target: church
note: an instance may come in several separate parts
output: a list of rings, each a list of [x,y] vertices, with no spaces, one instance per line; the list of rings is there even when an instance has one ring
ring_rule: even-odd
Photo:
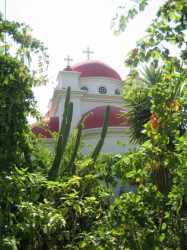
[[[58,84],[54,90],[52,98],[49,102],[49,110],[44,119],[45,124],[51,132],[58,132],[61,124],[67,87],[71,86],[71,95],[70,99],[73,105],[72,131],[77,128],[78,125],[84,121],[83,135],[84,141],[83,153],[88,154],[94,145],[96,145],[100,138],[105,112],[106,105],[110,105],[110,113],[109,124],[106,137],[101,152],[110,153],[122,153],[128,150],[131,145],[124,146],[124,143],[129,142],[128,127],[128,123],[127,119],[121,116],[127,111],[123,107],[125,103],[122,97],[123,89],[124,84],[119,74],[115,70],[105,63],[97,60],[90,60],[90,55],[89,46],[85,52],[87,53],[87,60],[78,63],[74,65],[70,66],[70,61],[72,61],[69,56],[65,59],[67,62],[67,67],[58,73],[57,80]],[[31,130],[36,136],[40,135],[45,138],[47,144],[52,144],[53,139],[51,133],[43,127],[42,123],[37,123],[37,122],[31,125]],[[116,142],[120,140],[120,144]]]

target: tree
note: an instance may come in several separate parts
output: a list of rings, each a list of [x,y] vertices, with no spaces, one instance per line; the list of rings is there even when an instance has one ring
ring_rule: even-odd
[[[81,125],[75,137],[68,139],[73,109],[73,105],[70,101],[70,89],[68,89],[67,104],[63,118],[61,130],[58,136],[58,142],[55,159],[51,155],[44,153],[40,144],[41,140],[36,138],[31,134],[27,119],[27,115],[39,116],[35,108],[36,103],[33,94],[32,87],[37,85],[46,83],[44,65],[47,61],[46,49],[42,43],[32,37],[28,26],[14,22],[4,21],[2,15],[0,15],[0,37],[2,46],[0,48],[0,139],[0,167],[1,171],[0,180],[0,249],[60,249],[61,247],[74,248],[82,247],[85,243],[81,234],[83,231],[89,232],[96,217],[100,215],[99,207],[107,202],[108,196],[108,189],[103,190],[98,186],[99,180],[94,165],[103,144],[107,129],[109,117],[110,107],[106,107],[106,114],[100,140],[91,157],[77,157],[77,153],[81,138]],[[32,71],[31,59],[36,55],[38,59],[38,71]],[[73,145],[68,154],[69,157],[67,166],[64,160],[68,144]],[[13,51],[10,47],[10,44],[4,43],[4,36],[10,40],[13,45]]]
[[[182,44],[186,44],[184,33],[186,25],[186,15],[187,5],[184,0],[178,1],[170,0],[160,8],[157,19],[150,26],[147,30],[147,37],[139,41],[136,48],[131,51],[126,62],[131,68],[130,81],[136,81],[137,73],[136,67],[143,62],[155,67],[159,63],[164,75],[161,82],[157,82],[145,89],[151,101],[150,109],[151,113],[149,120],[144,126],[144,131],[146,138],[137,150],[114,156],[111,162],[107,155],[106,162],[101,162],[106,168],[106,173],[102,172],[102,178],[106,178],[109,183],[115,184],[112,175],[117,176],[125,183],[131,185],[138,183],[137,194],[131,192],[124,194],[107,208],[107,203],[111,193],[105,186],[101,185],[99,176],[97,172],[100,163],[96,161],[100,147],[106,134],[106,125],[101,135],[101,140],[90,158],[83,156],[77,159],[69,152],[67,154],[73,156],[74,162],[70,161],[71,172],[66,171],[66,165],[59,165],[58,156],[62,157],[61,145],[62,133],[59,137],[55,160],[46,164],[46,155],[39,157],[40,162],[35,159],[39,155],[30,156],[33,152],[30,147],[31,138],[26,136],[27,128],[26,116],[30,111],[35,114],[33,96],[28,90],[32,84],[32,79],[37,84],[39,79],[32,78],[37,75],[32,73],[25,64],[25,60],[29,56],[29,52],[39,52],[40,44],[19,32],[20,24],[2,21],[2,40],[5,30],[20,44],[18,52],[14,57],[9,56],[7,45],[0,58],[6,67],[1,75],[2,83],[1,89],[4,93],[1,112],[2,116],[1,139],[3,147],[1,156],[3,160],[2,170],[0,177],[0,249],[59,249],[63,247],[71,249],[187,249],[186,237],[187,233],[187,176],[186,165],[187,149],[186,116],[187,104],[186,97],[187,91],[185,81],[186,71],[185,67],[187,56]],[[21,100],[17,91],[18,98],[21,102],[21,109],[15,96],[13,96],[14,103],[11,107],[10,89],[13,94],[14,84],[26,91]],[[165,41],[173,44],[180,50],[179,54],[171,56],[171,52]],[[144,0],[133,0],[140,5],[140,10],[144,9],[148,1]],[[126,20],[133,17],[135,13],[132,8]],[[48,175],[49,168],[54,174],[51,180]],[[2,157],[10,151],[10,159]],[[124,22],[121,18],[121,29],[123,29]],[[18,121],[12,118],[14,113]],[[69,117],[65,124],[69,126]],[[22,86],[25,81],[28,85]],[[20,81],[15,80],[21,76]],[[17,143],[13,146],[10,142]],[[92,167],[94,162],[97,167]],[[17,110],[24,113],[19,114]],[[59,164],[64,164],[64,160]],[[76,168],[74,172],[74,163]]]
[[[101,137],[92,154],[90,157],[77,156],[78,149],[80,144],[82,124],[74,136],[68,138],[73,108],[70,98],[70,88],[68,86],[61,129],[58,135],[58,140],[54,160],[50,162],[49,166],[45,165],[43,170],[44,160],[47,156],[43,154],[39,159],[40,161],[32,173],[25,168],[26,164],[20,169],[12,167],[11,172],[3,171],[0,177],[0,187],[1,191],[0,200],[0,248],[5,249],[53,249],[62,247],[71,248],[84,247],[86,243],[83,240],[82,232],[89,233],[93,225],[94,219],[100,217],[101,206],[105,206],[109,196],[109,190],[99,185],[100,179],[94,166],[104,141],[108,125],[110,108],[107,105],[105,115]],[[38,155],[32,152],[32,162],[38,159]],[[62,159],[67,157],[67,148],[68,150],[68,163]],[[69,144],[74,147],[69,152]]]
[[[156,68],[152,66],[149,67],[145,66],[144,68],[143,66],[143,71],[140,71],[144,77],[140,77],[139,75],[137,79],[139,83],[127,85],[125,87],[124,95],[124,99],[127,103],[128,104],[124,106],[129,108],[129,111],[124,115],[129,118],[129,126],[130,138],[130,142],[141,144],[142,143],[147,139],[147,135],[141,132],[144,130],[144,125],[150,120],[151,112],[151,98],[148,94],[151,87],[158,83],[162,81],[163,76],[161,68]],[[125,81],[127,82],[130,80],[133,75],[133,73],[131,73],[127,77],[131,77]],[[136,73],[136,77],[137,77],[137,71]]]
[[[147,29],[147,35],[137,42],[137,47],[133,49],[129,52],[129,57],[125,60],[126,66],[131,68],[128,87],[129,92],[126,96],[134,98],[134,102],[145,100],[141,97],[146,93],[150,99],[151,104],[149,108],[151,112],[148,121],[143,122],[144,126],[143,132],[145,136],[136,152],[130,152],[124,155],[118,155],[115,160],[116,162],[113,168],[112,173],[120,178],[125,183],[132,185],[136,182],[138,184],[137,195],[131,192],[123,195],[120,199],[116,199],[114,204],[110,206],[108,213],[97,224],[98,226],[95,231],[95,235],[99,242],[101,249],[114,248],[122,249],[126,248],[131,249],[187,249],[187,243],[186,239],[187,231],[187,173],[186,169],[187,149],[186,145],[187,137],[186,129],[187,111],[186,67],[187,61],[185,34],[187,23],[187,3],[183,0],[170,0],[164,2],[157,13],[157,17]],[[163,78],[148,88],[138,89],[137,85],[133,85],[137,80],[138,72],[137,67],[143,63],[155,68],[159,64],[161,66]],[[140,11],[144,10],[148,3],[148,0],[133,0],[134,6],[128,11],[127,15],[123,15],[118,17],[119,24],[117,34],[123,31],[130,20]],[[139,110],[134,111],[133,116],[138,116]],[[173,49],[178,52],[172,52]]]
[[[145,95],[149,96],[152,106],[152,114],[149,118],[150,122],[145,126],[146,107],[145,109],[145,113],[140,112],[140,107],[137,111],[133,109],[128,113],[133,115],[131,120],[136,122],[136,117],[140,118],[137,125],[134,124],[133,138],[140,141],[145,139],[147,135],[155,138],[158,132],[159,136],[163,133],[164,139],[161,135],[160,140],[163,140],[167,143],[160,142],[156,142],[160,145],[164,145],[168,150],[174,150],[175,146],[173,140],[174,138],[166,128],[167,120],[170,117],[174,121],[178,120],[179,115],[181,120],[175,123],[179,127],[174,127],[182,137],[186,131],[186,102],[184,101],[186,93],[184,85],[186,73],[185,65],[186,63],[186,51],[184,50],[187,45],[184,33],[186,26],[186,17],[185,12],[187,7],[184,1],[179,4],[179,1],[167,1],[160,9],[157,14],[158,18],[153,22],[147,30],[147,35],[145,39],[141,39],[137,43],[137,48],[132,50],[129,54],[129,57],[126,61],[127,65],[131,67],[130,81],[133,81],[137,73],[136,67],[143,61],[151,64],[151,68],[153,69],[157,68],[159,61],[162,66],[162,72],[158,71],[156,82],[154,82],[154,78],[150,76],[151,71],[146,69],[147,78],[153,81],[154,85],[151,90],[145,90],[145,88],[136,91],[136,87],[132,87],[135,92],[131,91],[127,91],[124,96],[131,101],[137,102],[145,99]],[[168,177],[169,175],[167,168],[163,168],[164,173],[163,173],[156,178],[160,180],[161,176],[166,176],[161,182],[157,179],[157,187],[162,188],[161,186],[163,183],[165,191],[171,183],[171,177]],[[172,43],[175,47],[178,47],[178,54],[175,56],[171,56],[171,52],[167,46]],[[157,166],[157,160],[154,160],[152,166]],[[151,125],[151,131],[146,133],[149,125]],[[181,114],[176,116],[176,112]],[[163,182],[167,179],[165,185]],[[143,130],[145,134],[141,134]],[[171,24],[172,21],[175,24]],[[144,125],[144,131],[142,125]],[[160,169],[161,172],[162,167]]]
[[[1,171],[10,171],[13,166],[20,168],[26,164],[30,171],[32,170],[31,161],[31,137],[29,137],[30,132],[30,128],[28,124],[27,115],[38,116],[35,107],[36,102],[33,94],[32,87],[41,84],[45,84],[46,80],[44,75],[48,62],[48,57],[46,53],[46,49],[42,43],[31,36],[31,30],[27,25],[3,20],[2,14],[0,14],[0,39],[1,43],[0,52],[0,128],[0,167]],[[38,70],[36,71],[30,69],[33,56],[34,57],[38,58]],[[10,40],[11,45],[4,41],[6,36],[6,40]]]

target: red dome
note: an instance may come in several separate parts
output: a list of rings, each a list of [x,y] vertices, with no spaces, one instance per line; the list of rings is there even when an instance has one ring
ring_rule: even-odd
[[[79,124],[83,122],[84,118],[85,120],[84,125],[84,129],[92,129],[96,128],[103,127],[103,123],[104,119],[106,106],[99,106],[89,111],[83,115],[79,123]],[[110,108],[109,127],[126,127],[128,126],[127,122],[127,118],[123,117],[120,117],[121,115],[126,113],[126,110],[123,109],[118,107],[111,106]]]
[[[86,60],[88,61],[84,61],[73,66],[71,66],[71,70],[72,69],[75,71],[81,72],[82,73],[80,77],[82,78],[87,77],[103,77],[112,78],[117,80],[122,81],[122,80],[119,74],[113,69],[108,65],[102,62],[93,60]]]
[[[48,118],[44,118],[44,123],[46,124],[44,127],[42,122],[40,123],[37,122],[31,125],[31,131],[37,136],[39,136],[41,134],[42,137],[51,138],[52,138],[52,136],[49,131],[54,132],[58,132],[59,130],[59,118],[57,117],[46,117]]]

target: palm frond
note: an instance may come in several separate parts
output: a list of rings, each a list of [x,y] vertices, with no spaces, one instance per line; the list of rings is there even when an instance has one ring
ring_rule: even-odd
[[[130,94],[126,93],[124,97],[124,98],[127,103],[126,107],[130,109],[126,114],[125,116],[129,118],[130,140],[130,142],[142,144],[147,138],[147,135],[142,133],[144,129],[144,125],[150,120],[151,112],[151,99],[148,95],[149,87],[153,86],[157,83],[161,82],[163,77],[163,73],[161,68],[154,69],[156,68],[152,66],[148,67],[144,66],[142,71],[141,72],[144,77],[145,78],[141,78],[141,79],[144,84],[140,88],[136,87],[137,92],[133,92],[134,89],[131,89]]]
[[[152,66],[149,67],[145,66],[143,67],[143,71],[140,70],[140,71],[144,77],[145,78],[141,78],[141,80],[149,86],[152,86],[159,82],[161,82],[163,77],[163,73],[161,68],[154,69],[156,68]]]

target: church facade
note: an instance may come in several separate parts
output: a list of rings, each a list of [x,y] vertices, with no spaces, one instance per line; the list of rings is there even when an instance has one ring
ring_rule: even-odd
[[[52,132],[56,132],[59,130],[62,118],[67,87],[71,86],[71,101],[74,107],[73,110],[72,129],[76,129],[78,125],[84,121],[84,125],[83,132],[85,145],[89,145],[94,146],[99,141],[103,123],[106,105],[110,105],[111,109],[110,112],[109,125],[106,138],[101,152],[122,153],[128,150],[131,145],[124,146],[115,142],[120,141],[121,143],[128,142],[128,123],[126,118],[120,116],[126,112],[126,109],[122,108],[125,103],[122,97],[123,87],[123,83],[119,74],[112,68],[108,65],[102,62],[94,60],[87,60],[71,66],[70,66],[68,60],[68,66],[63,70],[58,73],[57,79],[58,85],[54,90],[52,98],[49,102],[49,112],[44,116],[44,121]],[[48,143],[52,143],[52,135],[48,131],[44,129],[40,123],[34,123],[31,127],[32,132],[37,136],[40,134],[44,137]],[[87,154],[92,149],[87,146],[83,147],[83,152]]]

